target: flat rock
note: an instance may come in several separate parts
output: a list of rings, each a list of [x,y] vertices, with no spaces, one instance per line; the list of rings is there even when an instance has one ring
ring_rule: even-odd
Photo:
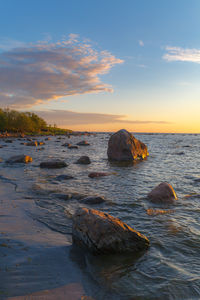
[[[66,180],[74,179],[74,177],[69,175],[63,175],[65,174],[61,175],[60,175],[55,178],[57,181],[61,181]]]
[[[105,201],[106,200],[102,197],[98,196],[89,196],[85,198],[83,198],[81,202],[83,202],[83,203],[92,205],[104,203]]]
[[[49,161],[41,162],[40,165],[41,168],[53,168],[51,169],[56,168],[60,168],[67,167],[67,165],[64,161],[58,160],[51,160],[53,161]]]
[[[138,140],[130,133],[126,130],[122,129],[112,135],[111,136],[108,142],[108,147],[107,151],[108,159],[112,161],[130,161],[142,159],[146,158],[149,154],[147,148],[145,144]]]
[[[120,220],[100,211],[86,208],[79,208],[75,214],[73,218],[73,227],[72,232],[73,242],[78,245],[86,248],[94,254],[109,254],[129,252],[135,252],[142,251],[148,248],[149,244],[149,240],[143,235],[133,229],[125,223]]]
[[[31,157],[27,155],[16,155],[18,156],[13,156],[9,158],[6,162],[9,163],[27,163],[32,162],[32,157]]]
[[[78,149],[78,146],[76,145],[68,145],[68,149]]]
[[[112,173],[100,172],[92,172],[88,174],[88,177],[92,178],[96,178],[101,177],[112,175]]]
[[[81,156],[76,162],[76,164],[86,164],[84,165],[88,164],[91,164],[91,161],[89,157],[87,156]]]
[[[175,192],[173,188],[170,184],[166,182],[162,182],[151,191],[148,195],[149,200],[154,203],[160,203],[173,204],[176,199],[177,201],[177,197]]]
[[[82,146],[89,146],[90,144],[86,141],[84,140],[79,142],[78,141],[77,145]]]
[[[26,143],[26,146],[38,146],[38,145],[37,141],[34,141]]]

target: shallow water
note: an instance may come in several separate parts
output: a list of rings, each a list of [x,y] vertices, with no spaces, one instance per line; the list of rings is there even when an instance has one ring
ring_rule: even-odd
[[[11,248],[6,248],[10,251],[15,250],[8,258],[20,265],[19,272],[11,268],[10,272],[4,271],[8,263],[4,256],[6,247],[0,247],[1,262],[0,266],[4,279],[0,284],[0,294],[11,296],[21,295],[39,290],[60,286],[76,280],[81,281],[86,294],[98,299],[200,299],[200,265],[199,261],[200,249],[200,181],[196,180],[200,177],[200,154],[200,135],[174,134],[140,134],[135,136],[145,143],[148,147],[150,155],[147,160],[128,166],[120,166],[108,162],[106,153],[109,134],[96,134],[85,138],[91,145],[77,149],[69,149],[61,145],[67,142],[75,144],[84,138],[82,137],[61,138],[52,137],[50,141],[45,141],[44,150],[38,150],[44,146],[35,148],[21,145],[22,140],[15,140],[10,144],[6,144],[0,139],[0,145],[7,145],[0,149],[0,157],[4,160],[0,165],[0,185],[9,184],[11,196],[7,195],[7,201],[12,198],[20,199],[23,203],[24,216],[41,225],[43,233],[49,235],[51,240],[51,245],[44,248],[44,241],[34,238],[31,243],[21,236],[13,236]],[[104,196],[107,201],[103,204],[89,206],[109,213],[114,216],[119,218],[148,237],[151,244],[149,250],[139,257],[93,257],[85,253],[79,253],[71,247],[71,217],[78,206],[88,206],[77,200],[73,193],[84,195],[95,195]],[[146,198],[147,193],[158,184],[164,181],[169,182],[174,188],[178,196],[178,200],[175,205],[162,206],[150,203]],[[50,158],[58,158],[66,161],[69,167],[55,170],[39,169],[39,163]],[[11,156],[23,153],[32,156],[33,162],[26,165],[9,165],[4,161]],[[18,255],[16,243],[28,244],[31,260],[25,262],[22,251]],[[93,171],[113,172],[112,175],[96,179],[89,178],[88,174]],[[92,161],[91,165],[78,165],[74,163],[81,155],[88,155]],[[147,213],[147,209],[164,209],[169,213],[152,215]],[[55,177],[63,174],[72,175],[75,179],[58,181]],[[33,268],[34,272],[32,276],[26,277],[29,268]],[[58,234],[63,243],[54,240],[54,233],[56,238]],[[71,194],[71,199],[66,200],[65,194]],[[52,268],[48,265],[48,261],[53,263]],[[33,275],[39,272],[40,276]],[[1,239],[6,238],[1,234]]]

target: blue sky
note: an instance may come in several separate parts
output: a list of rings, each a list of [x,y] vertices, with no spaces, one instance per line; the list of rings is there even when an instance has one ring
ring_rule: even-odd
[[[8,0],[0,2],[0,60],[4,65],[0,70],[0,104],[18,109],[41,111],[44,117],[50,122],[55,121],[59,126],[70,127],[73,115],[78,123],[72,125],[72,129],[99,130],[115,130],[120,129],[122,125],[132,131],[185,132],[200,132],[200,122],[198,118],[200,90],[199,84],[200,76],[200,1],[195,0],[187,1],[134,0],[80,1],[45,1],[14,1]],[[83,72],[69,93],[64,91],[66,80],[70,81],[70,77],[65,77],[59,91],[58,77],[54,81],[51,75],[51,86],[46,84],[44,75],[42,56],[35,52],[36,48],[43,43],[48,51],[57,51],[61,54],[58,42],[69,41],[70,35],[76,40],[76,50],[83,45],[89,44],[90,53],[94,50],[102,69],[98,72],[93,70],[99,82],[94,84],[93,73]],[[26,73],[14,60],[19,52],[21,61],[29,58],[28,67],[30,73],[31,60],[41,57],[37,62],[37,67],[29,78]],[[40,83],[44,82],[43,90],[36,81],[31,90],[33,75],[39,77]],[[50,55],[45,61],[45,73],[48,65],[52,64]],[[27,48],[36,56],[27,58]],[[6,66],[10,71],[5,74],[5,65],[9,56],[9,62]],[[16,73],[26,84],[19,82]],[[57,75],[61,68],[60,64],[58,69],[54,70]],[[57,66],[58,60],[53,59],[53,64]],[[78,120],[71,112],[78,113]],[[74,75],[74,69],[70,69],[70,73]],[[103,57],[101,51],[107,51]],[[12,57],[7,54],[11,50]],[[68,64],[63,72],[67,72]],[[83,89],[83,83],[87,88]]]

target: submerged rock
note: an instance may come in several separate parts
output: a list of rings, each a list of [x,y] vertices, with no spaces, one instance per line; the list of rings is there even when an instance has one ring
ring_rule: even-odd
[[[32,162],[32,157],[25,155],[16,155],[18,156],[13,156],[9,158],[6,162],[9,163],[27,163]]]
[[[73,242],[88,249],[94,254],[109,254],[129,252],[135,252],[142,251],[148,248],[149,244],[149,241],[146,237],[130,227],[128,225],[117,218],[115,218],[110,215],[97,210],[82,208],[78,209],[73,218],[73,228],[72,232]]]
[[[26,146],[38,146],[38,145],[37,141],[34,141],[26,143]]]
[[[60,175],[55,178],[57,181],[67,180],[74,179],[74,177],[69,175],[63,175],[65,174],[61,175]]]
[[[109,160],[118,161],[128,161],[142,159],[146,158],[149,154],[147,148],[145,144],[138,140],[130,133],[126,130],[122,129],[112,135],[111,136],[108,142],[108,147],[107,152],[108,158]]]
[[[81,202],[83,202],[83,203],[92,205],[104,203],[105,201],[106,200],[102,197],[98,196],[89,196],[85,198],[83,198]]]
[[[90,164],[91,162],[89,157],[87,156],[81,156],[76,162],[76,164]]]
[[[60,168],[67,167],[67,165],[64,161],[58,160],[51,160],[53,161],[49,161],[41,162],[40,165],[41,168]]]
[[[77,145],[82,146],[89,146],[90,144],[86,141],[84,140],[79,142],[78,141]]]
[[[156,203],[160,203],[173,204],[176,199],[177,201],[177,197],[175,192],[172,186],[166,182],[162,182],[157,186],[148,194],[148,198],[149,198],[151,202]]]
[[[68,149],[78,149],[78,146],[77,145],[73,145],[69,144],[68,147]]]
[[[92,172],[90,173],[89,173],[88,177],[92,178],[96,178],[101,177],[112,175],[112,173],[100,172]]]

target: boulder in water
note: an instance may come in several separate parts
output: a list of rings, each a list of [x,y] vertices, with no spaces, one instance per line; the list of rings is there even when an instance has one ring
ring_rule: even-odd
[[[177,197],[175,192],[173,188],[170,184],[166,182],[162,182],[157,186],[148,194],[148,198],[149,198],[151,202],[156,203],[160,203],[173,204],[176,199],[177,201]]]
[[[41,168],[60,168],[67,167],[67,165],[64,161],[60,160],[51,160],[53,161],[49,161],[41,162],[40,165]]]
[[[146,158],[149,154],[147,148],[145,144],[138,140],[130,133],[126,130],[122,129],[112,135],[111,136],[108,142],[108,147],[107,151],[108,159],[114,161],[131,161]]]
[[[82,208],[78,209],[73,218],[73,228],[72,232],[73,242],[88,249],[94,254],[109,254],[129,252],[135,252],[142,251],[148,248],[149,244],[149,241],[146,237],[130,227],[128,225],[117,218],[115,218],[110,215],[97,210]]]

